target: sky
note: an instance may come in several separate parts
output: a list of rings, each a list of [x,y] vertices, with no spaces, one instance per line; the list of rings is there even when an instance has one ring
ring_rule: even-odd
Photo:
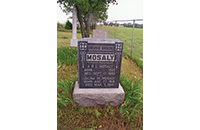
[[[111,3],[107,12],[108,13],[108,17],[107,21],[120,20],[124,20],[139,19],[143,19],[143,0],[117,0],[118,4],[119,5],[112,5]],[[63,13],[59,6],[59,4],[57,4],[57,22],[64,23],[69,19],[69,21],[73,21],[72,20],[68,18],[73,15],[70,12],[67,16],[65,13]],[[144,23],[141,21],[135,22],[138,23]],[[132,21],[127,21],[127,23],[130,22]],[[122,23],[124,22],[119,22]]]

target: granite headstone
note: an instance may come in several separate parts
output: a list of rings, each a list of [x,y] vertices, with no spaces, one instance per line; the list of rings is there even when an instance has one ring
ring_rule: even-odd
[[[124,43],[119,40],[115,39],[103,39],[87,38],[83,38],[78,40],[78,56],[77,60],[78,66],[78,80],[75,84],[75,86],[73,92],[73,98],[75,103],[81,106],[87,107],[88,106],[104,106],[106,102],[107,103],[113,106],[118,106],[122,104],[124,100],[125,96],[125,94],[122,87],[119,83],[120,74],[122,58],[123,54],[123,44]]]
[[[87,38],[83,38],[78,41],[78,73],[79,71],[78,79],[80,87],[81,88],[118,88],[120,75],[122,57],[123,53],[123,42],[120,41],[116,39],[101,39]]]
[[[108,36],[108,31],[106,30],[98,29],[94,29],[92,34],[92,38],[106,39]]]

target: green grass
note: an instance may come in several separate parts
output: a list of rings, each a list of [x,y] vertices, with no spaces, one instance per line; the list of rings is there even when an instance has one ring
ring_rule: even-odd
[[[57,62],[59,66],[64,64],[69,65],[76,65],[77,63],[77,48],[65,47],[61,47],[57,48]]]
[[[63,31],[57,31],[57,35],[58,40],[57,41],[58,45],[57,52],[57,78],[58,76],[57,83],[57,129],[73,130],[106,129],[137,129],[135,130],[143,129],[143,99],[142,80],[139,79],[129,78],[137,76],[138,77],[142,74],[140,69],[142,65],[136,69],[137,65],[129,59],[137,61],[137,64],[144,64],[141,62],[134,59],[138,58],[139,60],[139,56],[137,57],[130,56],[129,51],[130,50],[126,51],[125,49],[128,45],[127,40],[126,42],[120,39],[120,34],[118,39],[124,42],[124,58],[122,65],[122,70],[123,74],[121,73],[120,79],[120,83],[124,89],[125,93],[125,100],[120,107],[114,107],[107,104],[103,108],[97,107],[92,108],[90,107],[84,107],[76,106],[73,100],[73,95],[72,95],[75,82],[78,80],[77,63],[77,48],[70,47],[71,32]],[[81,38],[81,34],[78,32],[77,37],[78,39]],[[125,37],[123,35],[121,33],[121,37]],[[128,76],[123,75],[128,73]],[[126,68],[131,67],[130,70]],[[132,31],[130,35],[132,36]],[[120,32],[124,33],[123,31]]]
[[[143,114],[142,110],[143,108],[143,91],[141,86],[139,85],[143,82],[142,79],[140,79],[137,81],[133,82],[135,79],[136,78],[126,79],[124,75],[121,75],[120,78],[120,84],[122,85],[125,92],[125,100],[123,106],[122,104],[119,110],[119,113],[126,117],[129,121],[132,118],[138,117],[137,116],[138,113]]]
[[[122,27],[117,27],[116,32],[116,38],[125,43],[124,44],[123,50],[124,56],[126,56],[130,58],[130,59],[137,63],[138,66],[143,69],[143,29],[138,28],[134,28],[134,34],[133,45],[136,45],[133,48],[132,57],[131,55],[131,51],[132,35],[132,28]],[[108,38],[111,39],[115,39],[115,27],[109,27],[108,30]],[[103,29],[107,30],[107,26],[104,26],[104,28],[98,26],[97,28],[102,29]]]
[[[66,32],[62,31],[57,31],[57,47],[70,47],[70,41],[72,38],[72,33],[66,30]],[[81,37],[81,33],[77,33],[77,38],[80,39]],[[66,37],[68,38],[65,38]]]
[[[57,38],[64,39],[68,39],[68,37],[66,36],[61,36]]]
[[[72,30],[70,30],[62,28],[57,28],[57,31],[66,32],[72,32]],[[77,30],[77,33],[81,33],[81,30]],[[92,34],[92,31],[90,31],[89,34]]]
[[[72,31],[71,30],[61,29],[63,28],[58,28],[57,31],[57,47],[70,47],[70,41],[72,38]],[[78,39],[82,38],[80,30],[77,30],[78,34],[77,32],[77,39]],[[91,37],[91,34],[90,35]]]
[[[69,79],[65,82],[61,81],[62,82],[58,82],[58,94],[57,92],[58,97],[57,108],[58,110],[57,115],[58,129],[77,129],[86,128],[101,129],[99,128],[106,129],[123,129],[121,128],[130,129],[142,129],[143,127],[142,117],[143,113],[142,114],[143,108],[143,101],[142,88],[139,84],[143,81],[141,80],[140,80],[133,82],[134,78],[130,79],[126,79],[125,76],[121,75],[120,82],[122,85],[126,94],[124,103],[119,107],[113,107],[107,104],[106,103],[104,108],[97,107],[93,108],[76,106],[73,100],[72,94],[75,81],[77,81],[77,77],[72,78],[74,79]]]
[[[66,32],[72,32],[72,30],[68,30],[63,28],[57,28],[57,31]]]

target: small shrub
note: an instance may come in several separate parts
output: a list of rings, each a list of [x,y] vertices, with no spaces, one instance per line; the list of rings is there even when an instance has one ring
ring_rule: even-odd
[[[58,29],[59,27],[60,29],[61,25],[58,21],[57,26]]]
[[[67,29],[71,30],[72,28],[72,24],[69,20],[66,22],[65,29]]]

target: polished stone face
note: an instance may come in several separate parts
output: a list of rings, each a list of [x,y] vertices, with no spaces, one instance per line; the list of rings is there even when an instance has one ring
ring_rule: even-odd
[[[83,38],[78,41],[78,64],[79,80],[78,78],[80,88],[118,88],[119,84],[120,72],[121,68],[121,64],[123,53],[123,42],[120,41],[116,39],[101,39],[87,38]]]

